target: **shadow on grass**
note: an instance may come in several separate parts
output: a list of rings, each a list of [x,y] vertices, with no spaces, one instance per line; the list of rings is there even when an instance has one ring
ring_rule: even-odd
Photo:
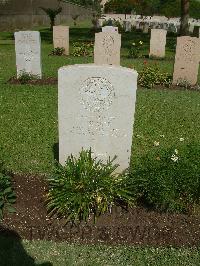
[[[54,160],[59,161],[59,143],[55,143],[53,146],[53,148]]]
[[[14,40],[14,33],[12,32],[1,32],[0,36],[0,40]]]
[[[0,225],[0,265],[3,266],[54,266],[49,262],[45,262],[40,264],[36,264],[34,258],[33,258],[29,255],[27,253],[22,244],[22,242],[21,238],[18,234],[18,233],[13,230],[7,229]]]
[[[44,42],[51,44],[53,43],[53,32],[48,29],[49,28],[45,28],[40,30],[41,40]]]
[[[90,28],[71,28],[70,31],[70,42],[86,41],[90,41],[94,40],[94,32],[92,32]],[[53,42],[53,32],[48,29],[49,28],[45,28],[40,30],[40,33],[42,41],[47,43],[52,44]]]

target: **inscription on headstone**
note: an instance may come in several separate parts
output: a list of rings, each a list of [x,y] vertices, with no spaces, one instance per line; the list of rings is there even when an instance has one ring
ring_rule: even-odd
[[[40,33],[36,31],[21,31],[19,32],[15,32],[15,43],[16,61],[17,73],[17,77],[24,73],[28,73],[36,76],[40,79],[42,75],[41,66],[41,46]]]
[[[95,36],[94,58],[94,63],[100,65],[104,64],[115,65],[120,65],[120,57],[121,39],[121,35],[117,33],[106,33],[100,32],[102,33],[96,33]]]
[[[182,36],[184,37],[178,37],[177,40],[176,54],[175,61],[173,79],[173,84],[177,85],[175,84],[187,83],[191,85],[195,85],[197,83],[198,73],[200,58],[200,41],[198,38],[186,36]]]
[[[137,82],[137,73],[131,69],[113,66],[100,66],[92,65],[77,65],[60,68],[58,76],[59,82],[58,110],[59,114],[59,160],[62,165],[70,154],[78,155],[82,148],[87,149],[91,148],[97,158],[101,159],[105,162],[110,157],[118,156],[117,161],[120,165],[119,171],[123,170],[129,166],[129,161],[131,153],[131,149],[133,129],[136,96]]]

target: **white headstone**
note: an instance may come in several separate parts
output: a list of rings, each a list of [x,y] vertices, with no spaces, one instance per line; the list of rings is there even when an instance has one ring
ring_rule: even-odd
[[[200,58],[200,39],[194,37],[184,36],[182,37],[178,37],[177,40],[176,53],[174,69],[173,80],[173,84],[178,85],[176,84],[187,83],[191,85],[195,85],[197,82],[199,66]]]
[[[37,31],[18,31],[20,32],[15,32],[15,47],[16,57],[17,77],[19,77],[22,73],[26,73],[37,76],[39,78],[43,77],[42,76],[41,65],[41,46],[40,33]]]
[[[109,156],[112,158],[117,155],[116,163],[120,163],[119,171],[126,169],[129,165],[131,150],[133,130],[134,117],[136,97],[137,81],[137,72],[127,68],[112,66],[98,66],[91,63],[86,65],[79,65],[67,66],[59,69],[58,76],[58,106],[59,128],[59,162],[63,165],[70,154],[78,155],[82,148],[85,150],[91,148],[97,158],[102,159],[104,162],[108,160]]]
[[[124,24],[125,32],[131,32],[132,28],[131,21],[126,20],[125,22],[124,20]]]
[[[145,23],[143,29],[143,33],[148,33],[149,29],[149,24]]]
[[[102,28],[102,32],[103,32],[114,33],[112,32],[118,33],[118,27],[110,26],[105,26],[103,27]]]
[[[150,56],[161,58],[165,57],[165,53],[166,39],[167,31],[162,29],[152,29],[151,32],[150,49]]]
[[[120,65],[120,59],[121,39],[121,35],[117,33],[109,33],[101,32],[95,34],[95,38],[94,55],[94,63],[100,65],[106,64],[113,65]]]
[[[69,55],[69,27],[67,26],[54,26],[53,29],[53,38],[54,48],[63,48],[65,49],[64,53],[65,55]]]

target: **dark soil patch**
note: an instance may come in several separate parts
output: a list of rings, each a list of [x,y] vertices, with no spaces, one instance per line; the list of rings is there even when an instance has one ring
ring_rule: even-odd
[[[49,77],[41,79],[35,79],[29,80],[25,83],[23,83],[18,79],[15,77],[11,77],[8,81],[9,84],[16,85],[30,84],[31,85],[57,85],[58,83],[58,79],[54,77]],[[193,87],[189,87],[186,89],[185,87],[181,86],[177,86],[171,85],[170,87],[166,87],[161,85],[156,85],[155,84],[154,89],[161,90],[180,90],[184,91],[187,90],[200,91],[200,86],[197,85]],[[140,89],[142,88],[139,84],[138,87]]]
[[[58,81],[58,79],[54,77],[49,77],[41,79],[35,79],[29,80],[25,83],[23,83],[18,79],[15,77],[11,77],[8,81],[9,84],[16,85],[28,84],[33,85],[57,85]]]
[[[14,175],[14,185],[17,196],[17,201],[15,205],[17,213],[6,215],[1,225],[18,233],[21,238],[32,240],[35,239],[61,241],[85,243],[124,244],[146,246],[200,246],[200,216],[192,216],[181,214],[160,213],[139,207],[130,209],[129,212],[118,207],[113,208],[112,212],[101,216],[94,225],[92,220],[88,224],[82,223],[78,226],[65,225],[64,221],[48,217],[44,201],[47,190],[47,184],[43,176]]]

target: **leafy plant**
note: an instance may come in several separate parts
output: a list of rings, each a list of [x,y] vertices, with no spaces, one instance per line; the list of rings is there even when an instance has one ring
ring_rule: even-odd
[[[190,83],[188,83],[190,82],[184,79],[179,79],[176,84],[177,86],[184,87],[186,89],[190,89],[192,87]]]
[[[103,27],[106,26],[113,26],[113,22],[112,19],[109,18],[108,20],[104,20],[102,25]]]
[[[130,185],[129,189],[137,196],[138,202],[142,202],[157,209],[162,210],[189,212],[193,211],[196,206],[200,204],[200,164],[199,157],[200,149],[198,143],[193,143],[186,145],[177,145],[177,147],[168,149],[164,149],[157,147],[145,156],[139,160],[139,164],[133,166],[130,180]]]
[[[156,65],[149,65],[145,62],[144,66],[142,70],[139,74],[138,82],[140,86],[150,89],[154,87],[156,85],[160,85],[168,87],[171,85],[172,79],[171,75],[167,73],[161,73],[159,67]]]
[[[87,42],[80,43],[77,42],[73,43],[73,50],[72,55],[75,56],[79,56],[77,57],[84,56],[92,56],[93,52],[93,50],[94,44],[92,42],[86,43]]]
[[[2,220],[5,213],[7,212],[11,213],[15,212],[15,210],[12,205],[14,204],[16,200],[16,196],[13,190],[10,176],[6,175],[2,169],[2,163],[0,166],[0,220]]]
[[[118,27],[118,32],[120,33],[124,33],[125,31],[124,27],[120,22],[120,21],[114,19],[113,22],[113,26]]]
[[[140,52],[143,46],[143,42],[141,41],[137,42],[133,42],[131,45],[131,46],[129,50],[129,58],[138,58],[140,56]]]
[[[53,49],[51,53],[51,55],[60,56],[64,55],[65,49],[64,47],[57,47]]]
[[[30,80],[34,80],[40,78],[36,75],[34,75],[30,73],[23,71],[22,70],[18,78],[18,80],[19,80],[21,84],[27,84]]]
[[[94,216],[94,221],[100,215],[108,211],[116,203],[120,201],[128,205],[132,203],[133,199],[131,193],[126,188],[127,175],[122,176],[114,173],[118,166],[112,162],[116,159],[108,160],[105,164],[100,160],[93,158],[91,150],[82,150],[77,159],[72,155],[68,157],[65,166],[58,165],[56,169],[55,175],[48,179],[49,183],[49,192],[47,196],[47,207],[50,214],[56,214],[58,217],[65,218],[69,221],[75,222],[84,220],[87,221],[93,213]]]

